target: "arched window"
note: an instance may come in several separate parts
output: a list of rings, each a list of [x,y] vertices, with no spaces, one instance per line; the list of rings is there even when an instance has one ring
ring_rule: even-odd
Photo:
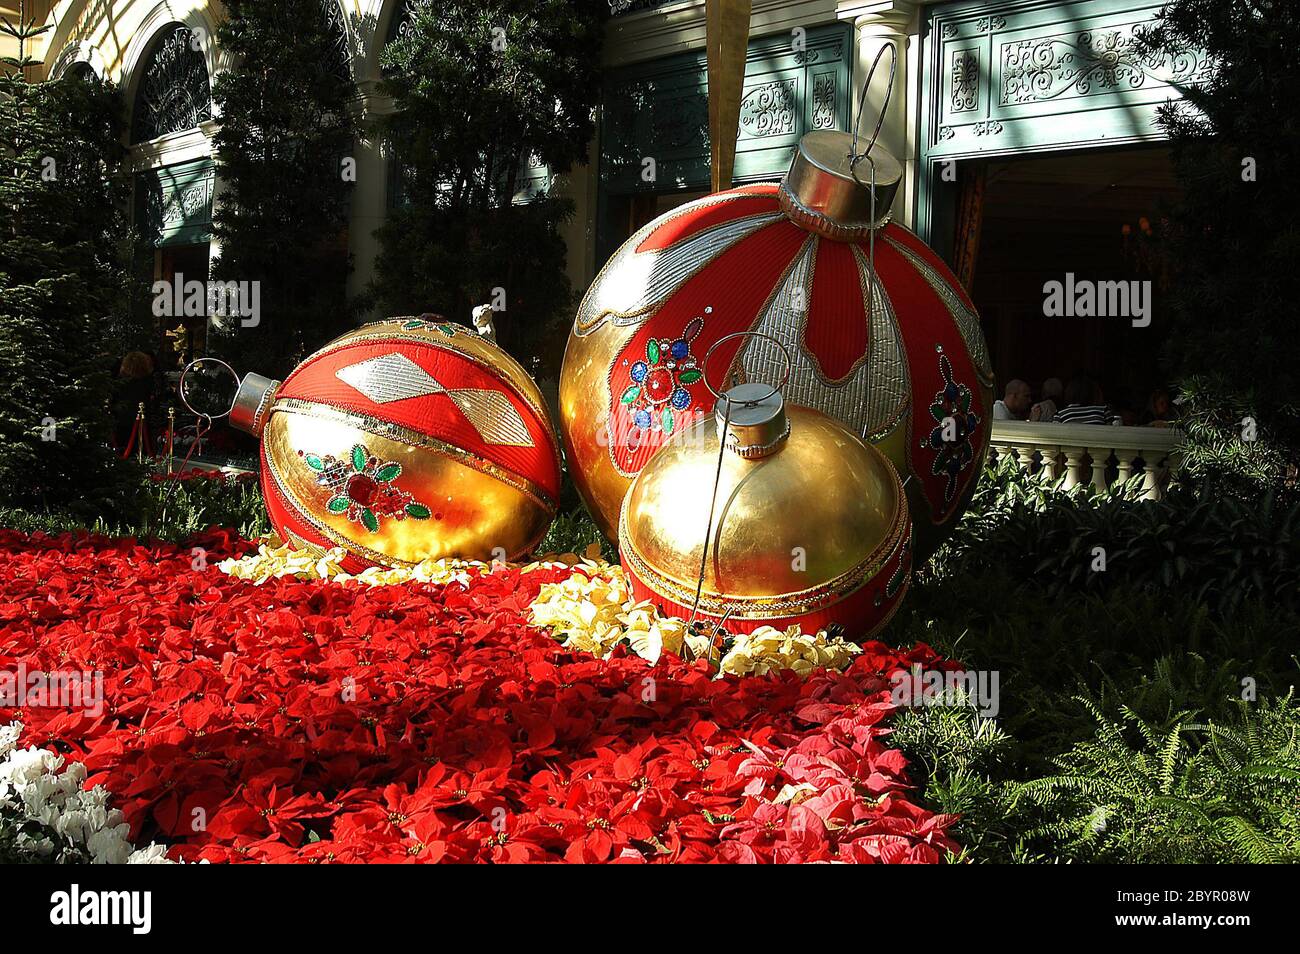
[[[342,8],[337,0],[322,0],[322,13],[325,24],[334,41],[328,65],[331,72],[341,80],[348,81],[352,80],[351,61],[347,31]]]
[[[78,61],[69,65],[63,72],[62,77],[64,79],[76,81],[88,81],[96,77],[95,71],[89,62],[83,61]]]
[[[143,72],[135,98],[132,126],[132,143],[138,143],[196,127],[212,117],[210,82],[204,55],[191,28],[178,23],[164,28],[144,61]]]
[[[385,44],[386,44],[403,35],[410,29],[412,14],[411,7],[419,2],[419,0],[403,0],[397,0],[395,7],[390,19]]]

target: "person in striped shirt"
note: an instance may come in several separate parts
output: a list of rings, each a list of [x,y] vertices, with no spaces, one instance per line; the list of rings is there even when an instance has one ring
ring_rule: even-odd
[[[1064,397],[1066,407],[1059,409],[1053,420],[1057,423],[1107,425],[1120,424],[1120,418],[1104,401],[1101,389],[1092,379],[1084,375],[1079,375],[1071,380],[1066,387]]]

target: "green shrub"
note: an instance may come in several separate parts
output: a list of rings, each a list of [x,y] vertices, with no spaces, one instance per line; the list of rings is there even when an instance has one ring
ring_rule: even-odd
[[[181,480],[146,479],[133,499],[127,516],[88,519],[65,511],[30,511],[14,508],[0,508],[0,526],[28,533],[41,532],[52,534],[78,531],[181,542],[212,526],[234,529],[251,540],[270,531],[257,481],[246,477],[200,477]]]
[[[617,551],[613,544],[606,540],[585,507],[579,505],[576,509],[558,515],[551,525],[546,535],[536,549],[537,554],[561,554],[572,553],[584,557],[592,544],[599,544],[602,558],[610,562],[618,562]]]
[[[1073,860],[1136,863],[1240,862],[1267,863],[1300,862],[1300,712],[1291,694],[1253,710],[1243,703],[1235,720],[1198,726],[1182,716],[1169,729],[1156,728],[1125,707],[1122,722],[1110,719],[1088,702],[1097,724],[1096,735],[1054,760],[1060,773],[1010,786],[1008,805],[1013,813],[1022,803],[1041,809],[1049,818],[1024,834],[1029,841],[1045,841]]]
[[[1135,483],[1113,492],[1098,492],[1084,485],[1069,491],[1020,477],[1013,461],[1006,461],[989,471],[953,538],[931,567],[931,574],[954,575],[993,563],[1005,569],[1012,577],[1055,598],[1077,593],[1102,594],[1122,585],[1204,604],[1228,613],[1256,601],[1300,608],[1300,501],[1283,504],[1272,490],[1252,499],[1224,495],[1207,488],[1176,487],[1162,501],[1135,500]],[[1104,552],[1104,571],[1095,569],[1099,546]]]
[[[932,707],[900,714],[894,740],[904,749],[929,807],[962,815],[954,830],[965,860],[990,862],[1236,860],[1295,856],[1295,795],[1286,779],[1251,789],[1242,786],[1255,772],[1231,766],[1229,736],[1270,740],[1252,760],[1296,769],[1288,740],[1300,725],[1288,694],[1297,672],[1292,635],[1300,630],[1300,604],[1295,589],[1294,512],[1272,495],[1176,492],[1160,502],[1134,501],[1131,487],[1110,495],[1040,486],[1007,466],[989,471],[954,539],[918,574],[908,599],[885,634],[898,646],[923,641],[972,668],[999,673],[999,713],[994,725],[965,707]],[[1152,761],[1176,737],[1174,772],[1186,774],[1178,805],[1165,802]],[[1182,814],[1168,836],[1147,836],[1143,829],[1165,823],[1165,810]],[[1094,545],[1107,548],[1107,571],[1091,570]],[[1279,699],[1250,710],[1242,698]]]
[[[899,716],[893,740],[926,775],[925,801],[938,811],[960,814],[952,834],[964,848],[958,860],[986,862],[1262,863],[1300,861],[1300,712],[1291,695],[1253,707],[1241,702],[1228,719],[1200,724],[1183,712],[1168,726],[1154,726],[1126,707],[1114,720],[1087,698],[1077,700],[1093,717],[1093,734],[1053,759],[1052,773],[1021,782],[1009,777],[1009,755],[1016,741],[966,707],[947,706],[908,711]]]
[[[134,468],[111,450],[112,350],[136,336],[127,332],[132,281],[128,278],[124,190],[129,179],[121,173],[121,100],[115,87],[93,78],[28,83],[22,71],[0,67],[0,325],[0,481],[11,504],[66,509],[91,520],[95,514],[116,512],[123,488],[131,482]]]

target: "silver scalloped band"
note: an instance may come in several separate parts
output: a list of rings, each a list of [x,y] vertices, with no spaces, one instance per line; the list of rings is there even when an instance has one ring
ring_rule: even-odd
[[[803,205],[783,181],[778,190],[778,199],[782,210],[791,221],[803,228],[835,241],[850,242],[861,240],[869,237],[870,233],[884,227],[892,220],[892,212],[888,212],[875,223],[852,226],[843,225],[822,214]]]

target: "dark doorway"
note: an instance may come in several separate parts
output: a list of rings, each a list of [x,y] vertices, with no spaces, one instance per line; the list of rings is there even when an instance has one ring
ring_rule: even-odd
[[[187,363],[206,354],[207,316],[177,316],[159,318],[160,350],[164,370],[179,370]],[[205,242],[197,244],[168,246],[157,249],[156,278],[174,287],[178,276],[184,284],[193,281],[208,282],[210,243]]]
[[[1161,211],[1178,192],[1168,151],[1165,147],[1141,147],[963,163],[954,261],[980,312],[1000,387],[1013,377],[1027,380],[1037,395],[1044,378],[1087,374],[1102,383],[1106,400],[1119,409],[1140,412],[1152,390],[1164,384],[1158,365],[1159,346],[1169,330],[1167,313],[1162,307],[1165,280],[1160,267],[1159,243]],[[1068,272],[1079,282],[1151,282],[1151,325],[1137,328],[1125,317],[1048,317],[1044,312],[1046,282],[1065,282]]]

